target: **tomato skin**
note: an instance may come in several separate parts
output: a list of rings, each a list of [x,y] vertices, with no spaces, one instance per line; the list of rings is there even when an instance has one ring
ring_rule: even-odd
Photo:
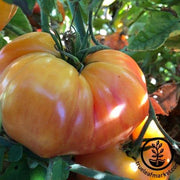
[[[24,35],[20,36],[14,40],[10,43],[9,43],[4,47],[1,49],[0,54],[0,75],[6,67],[13,61],[17,58],[23,55],[33,52],[48,52],[58,57],[59,56],[59,52],[56,51],[54,47],[54,43],[55,44],[53,40],[49,34],[44,32],[31,32],[33,33],[28,33]]]
[[[2,0],[0,0],[0,13],[1,11],[0,16],[0,31],[5,27],[14,15],[16,13],[17,7],[17,6],[10,4],[7,3]]]
[[[82,154],[99,151],[122,140],[126,140],[131,134],[135,127],[138,126],[148,113],[149,103],[147,97],[146,83],[143,78],[143,74],[133,59],[123,53],[113,50],[102,50],[88,56],[85,61],[85,67],[80,74],[73,66],[56,57],[57,53],[53,48],[49,48],[48,43],[41,39],[40,44],[36,45],[38,38],[29,40],[27,35],[19,38],[6,46],[0,53],[0,63],[5,62],[4,69],[0,79],[0,93],[0,98],[2,105],[2,115],[3,119],[2,123],[5,130],[10,137],[21,143],[37,154],[43,157],[51,157],[64,154]],[[13,53],[8,54],[9,48]]]

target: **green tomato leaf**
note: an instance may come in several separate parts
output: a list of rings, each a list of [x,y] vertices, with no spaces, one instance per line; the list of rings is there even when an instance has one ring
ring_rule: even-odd
[[[28,157],[27,160],[27,161],[29,168],[33,169],[37,167],[39,164],[40,163],[36,160]]]
[[[111,180],[109,179],[114,180],[129,180],[131,179],[121,177],[114,175],[108,173],[102,172],[88,168],[79,164],[72,164],[70,167],[70,171],[83,175],[89,177],[96,179]]]
[[[180,40],[180,30],[175,30],[177,31],[173,31],[169,36],[169,37],[165,43],[166,46],[171,49],[176,49],[177,50],[178,49],[179,51],[180,47],[180,42],[179,44]]]
[[[1,130],[2,124],[2,118],[1,105],[1,101],[0,104],[0,133],[2,129]],[[1,37],[3,39],[0,34],[0,45],[1,43]],[[0,49],[1,49],[1,48],[0,47]]]
[[[40,7],[40,9],[42,9],[45,14],[49,16],[53,11],[54,10],[55,10],[54,13],[57,13],[57,2],[56,4],[57,0],[37,0],[38,3]]]
[[[162,4],[168,4],[166,5],[171,6],[179,3],[179,0],[162,0],[164,1],[160,0],[153,0],[153,2],[159,4],[157,3]]]
[[[168,48],[173,49],[179,50],[180,48],[180,42],[179,44],[180,40],[180,34],[179,36],[173,37],[168,39],[165,43],[165,44]]]
[[[69,174],[69,169],[68,171],[69,167],[68,164],[64,161],[63,160],[61,157],[57,157],[53,159],[50,159],[48,168],[46,178],[46,180],[66,180],[68,178]]]
[[[26,16],[19,7],[16,13],[9,23],[6,25],[5,29],[6,33],[9,37],[13,38],[20,35],[30,32],[32,32],[32,27],[29,22],[29,21]]]
[[[24,149],[22,150],[24,150],[24,154],[27,156],[27,160],[28,166],[30,169],[34,169],[38,167],[38,166],[42,166],[43,168],[47,168],[47,164],[49,161],[48,160],[50,159],[44,159],[38,156],[36,157],[31,157],[31,154],[25,152],[27,151]]]
[[[22,161],[10,163],[9,165],[3,174],[0,174],[0,180],[13,180],[11,179],[16,180],[29,180],[30,178],[30,173],[29,169],[25,160],[20,160]]]
[[[103,2],[103,0],[98,0],[100,1],[94,0],[92,0],[89,6],[90,11],[91,10],[95,8],[99,8],[97,9],[98,11],[100,7]]]
[[[14,143],[8,140],[8,139],[1,136],[0,137],[0,146],[8,147],[12,147],[10,146],[14,145]]]
[[[136,34],[138,35],[132,35],[129,39],[129,44],[128,49],[131,50],[154,50],[158,48],[163,45],[168,38],[170,33],[180,28],[180,24],[177,18],[175,17],[171,14],[167,12],[151,12],[151,13],[146,24],[143,29]]]
[[[17,144],[15,145],[14,145],[11,147],[10,148],[8,152],[8,161],[11,162],[15,162],[19,161],[22,157],[23,151],[23,147],[21,145]]]
[[[24,31],[24,33],[32,32],[32,28],[29,22],[29,21],[26,16],[19,7],[16,13],[10,22],[10,24],[19,28],[23,31]]]
[[[96,30],[104,29],[103,28],[104,25],[109,23],[109,20],[105,19],[98,18],[94,20],[93,25]]]
[[[1,147],[0,145],[0,172],[2,172],[3,166],[4,154],[5,154],[6,148],[5,147]]]
[[[79,2],[79,6],[83,20],[86,22],[88,21],[88,12],[87,14],[88,10],[88,5],[89,5],[87,1],[86,0],[82,0]]]
[[[6,41],[1,34],[0,35],[0,49],[8,43]],[[1,126],[1,112],[0,114],[0,128]]]

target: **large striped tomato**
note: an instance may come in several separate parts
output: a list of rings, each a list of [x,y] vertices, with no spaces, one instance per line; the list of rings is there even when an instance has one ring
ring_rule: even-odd
[[[4,28],[7,23],[9,22],[16,12],[17,8],[17,6],[10,4],[7,3],[2,0],[0,0],[0,31]]]
[[[134,60],[127,55],[119,51],[113,50],[101,50],[87,56],[84,63],[84,69],[79,73],[74,67],[58,57],[58,53],[54,48],[53,40],[47,33],[33,32],[22,36],[5,46],[0,52],[0,70],[2,73],[0,77],[1,89],[0,87],[3,124],[4,129],[9,136],[24,145],[37,154],[44,157],[50,157],[63,154],[81,154],[93,152],[101,150],[121,140],[126,140],[132,132],[148,114],[149,104],[144,75]]]

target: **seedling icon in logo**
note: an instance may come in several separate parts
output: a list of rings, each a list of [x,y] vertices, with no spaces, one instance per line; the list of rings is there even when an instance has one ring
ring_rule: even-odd
[[[165,159],[162,159],[164,155],[163,156],[164,148],[162,148],[162,143],[158,142],[160,141],[158,139],[155,144],[153,142],[152,145],[152,150],[151,150],[153,154],[152,157],[154,159],[149,159],[150,164],[155,167],[160,167],[165,163]]]
[[[146,167],[147,167],[152,170],[161,170],[166,168],[170,165],[173,160],[173,151],[169,142],[163,138],[152,138],[148,140],[147,140],[144,144],[141,151],[141,157],[142,161]]]

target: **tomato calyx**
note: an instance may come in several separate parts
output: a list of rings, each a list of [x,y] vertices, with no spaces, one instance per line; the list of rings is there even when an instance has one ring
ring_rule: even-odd
[[[79,73],[83,70],[84,66],[83,62],[87,55],[94,53],[97,51],[105,49],[111,49],[107,46],[105,46],[101,44],[86,48],[82,48],[84,47],[81,42],[80,39],[79,33],[77,32],[75,28],[72,29],[74,29],[74,33],[72,30],[66,32],[62,35],[62,39],[58,32],[54,30],[49,31],[52,37],[55,42],[55,49],[61,54],[61,58],[73,66],[77,69]],[[63,45],[64,43],[64,47]]]
[[[78,3],[70,3],[69,1],[69,5],[72,12],[73,17],[69,30],[62,34],[57,34],[59,33],[55,30],[51,30],[49,31],[51,35],[55,42],[55,48],[60,52],[61,56],[61,58],[73,66],[79,71],[77,72],[81,72],[85,65],[83,64],[85,59],[88,54],[94,53],[97,51],[105,49],[109,49],[111,48],[102,44],[97,40],[96,40],[94,35],[93,32],[93,25],[92,27],[93,21],[93,8],[97,6],[93,2],[90,6],[89,14],[88,19],[88,26],[85,28],[83,23],[78,19],[82,17],[81,16],[81,13],[78,7]],[[95,46],[92,46],[92,45],[89,40],[91,39],[94,42]],[[99,5],[99,1],[97,4]],[[75,20],[77,19],[79,20],[78,21]]]
[[[70,64],[75,67],[78,71],[79,72],[81,72],[84,66],[78,58],[79,57],[74,56],[73,53],[67,50],[68,49],[68,45],[65,50],[62,44],[62,40],[60,36],[57,31],[54,30],[53,32],[51,29],[50,33],[52,37],[55,42],[55,48],[58,52],[59,50],[60,56],[61,54],[61,59],[62,59]]]

